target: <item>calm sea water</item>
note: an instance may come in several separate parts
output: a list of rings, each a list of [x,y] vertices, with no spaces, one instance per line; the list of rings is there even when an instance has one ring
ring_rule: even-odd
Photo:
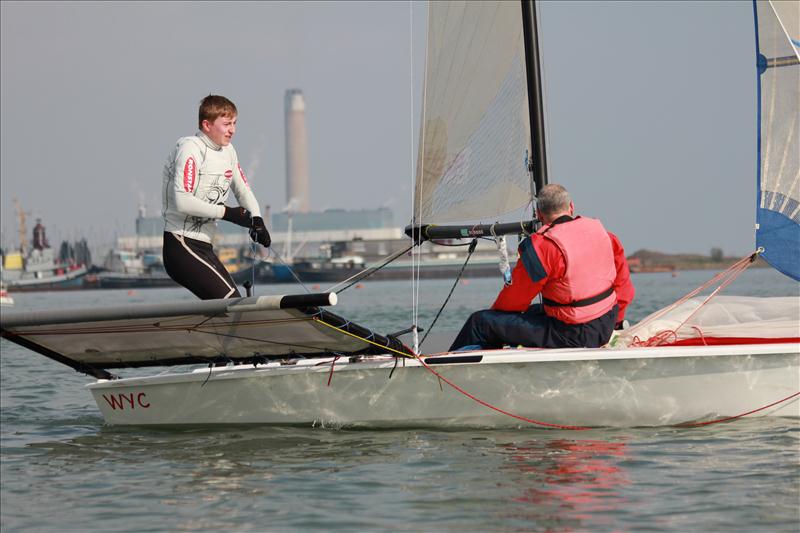
[[[0,528],[4,531],[63,531],[266,530],[473,531],[797,531],[800,526],[800,421],[788,419],[748,419],[701,428],[601,429],[577,432],[521,427],[516,430],[357,430],[301,427],[256,427],[168,429],[121,428],[106,426],[88,391],[82,388],[91,379],[3,340],[0,362]],[[396,331],[411,324],[409,284],[402,282],[367,282],[342,294],[336,312],[382,332]],[[15,310],[46,309],[194,299],[180,288],[59,293],[15,294]],[[628,313],[632,322],[685,294],[711,276],[711,272],[680,272],[675,278],[668,274],[635,274],[638,296]],[[472,310],[490,305],[500,283],[495,278],[460,283],[435,331],[455,331]],[[767,269],[746,271],[728,293],[765,296],[798,295],[798,284]],[[428,325],[450,289],[450,281],[429,281],[422,284],[419,324]],[[303,291],[297,286],[257,287],[257,294]]]

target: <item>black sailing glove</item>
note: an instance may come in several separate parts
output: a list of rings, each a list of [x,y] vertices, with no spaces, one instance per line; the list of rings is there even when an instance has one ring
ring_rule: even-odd
[[[238,207],[234,208],[225,206],[225,212],[222,219],[246,228],[252,228],[252,221],[250,212],[242,207]]]
[[[264,224],[262,217],[257,216],[252,218],[252,225],[249,233],[252,240],[267,248],[271,245],[271,238],[269,233]]]

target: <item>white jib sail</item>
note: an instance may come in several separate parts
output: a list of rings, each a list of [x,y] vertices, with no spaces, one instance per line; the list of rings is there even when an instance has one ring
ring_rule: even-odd
[[[417,163],[414,217],[416,223],[469,221],[492,218],[524,206],[530,200],[530,178],[525,165],[526,153],[530,153],[530,136],[521,7],[518,1],[454,1],[450,2],[429,2],[428,39],[420,147]]]

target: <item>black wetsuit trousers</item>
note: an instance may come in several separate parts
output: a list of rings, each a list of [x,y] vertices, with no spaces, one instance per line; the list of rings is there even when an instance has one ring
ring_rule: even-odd
[[[501,348],[505,345],[548,348],[577,347],[601,347],[609,341],[615,325],[618,312],[617,304],[608,312],[600,317],[583,324],[567,324],[546,315],[541,304],[534,304],[525,313],[490,310],[483,310],[473,313],[467,320],[450,348],[451,352],[467,346],[479,346],[484,349]]]
[[[176,235],[170,232],[164,232],[163,259],[166,272],[175,281],[203,300],[225,298],[242,297],[230,275],[214,252],[211,244],[205,242]]]

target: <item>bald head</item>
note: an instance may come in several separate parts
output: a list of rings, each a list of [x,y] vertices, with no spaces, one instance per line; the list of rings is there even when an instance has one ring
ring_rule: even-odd
[[[540,220],[545,223],[549,223],[563,215],[573,215],[573,205],[570,195],[564,187],[558,184],[546,184],[539,192],[537,196],[537,210]]]

